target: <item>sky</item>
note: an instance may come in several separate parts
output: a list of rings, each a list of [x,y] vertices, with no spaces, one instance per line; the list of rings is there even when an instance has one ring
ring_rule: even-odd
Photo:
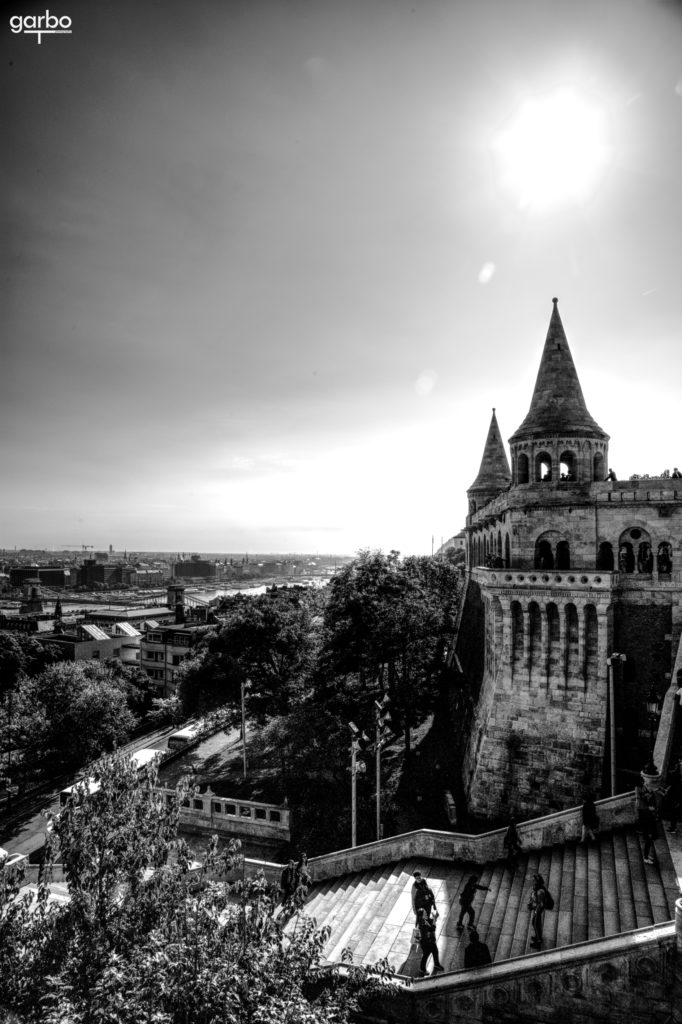
[[[680,406],[682,295],[682,4],[673,0],[206,0],[57,0],[49,9],[71,32],[39,36],[28,31],[46,9],[33,2],[2,5],[0,93],[2,227],[0,245],[0,547],[110,546],[122,550],[354,552],[365,547],[425,554],[465,526],[467,488],[477,475],[493,406],[505,440],[526,417],[555,295],[589,411],[610,436],[610,462],[620,479],[682,465]]]

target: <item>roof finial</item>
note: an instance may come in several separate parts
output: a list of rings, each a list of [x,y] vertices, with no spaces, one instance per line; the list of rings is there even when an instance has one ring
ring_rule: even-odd
[[[557,297],[553,297],[552,301],[555,306],[558,302],[558,298]]]

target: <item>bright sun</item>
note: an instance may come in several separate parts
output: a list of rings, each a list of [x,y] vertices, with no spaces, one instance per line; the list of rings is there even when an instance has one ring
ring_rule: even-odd
[[[513,194],[520,208],[532,211],[543,211],[569,203],[579,203],[591,198],[610,161],[605,112],[596,102],[574,90],[561,90],[524,103],[510,123],[495,140],[494,149],[499,165],[502,186]]]

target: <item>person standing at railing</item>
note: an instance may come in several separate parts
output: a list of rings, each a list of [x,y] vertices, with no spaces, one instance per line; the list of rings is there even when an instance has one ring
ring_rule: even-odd
[[[507,864],[511,871],[515,872],[518,866],[518,857],[521,846],[521,840],[516,827],[515,819],[512,818],[503,841],[503,847],[507,849]]]

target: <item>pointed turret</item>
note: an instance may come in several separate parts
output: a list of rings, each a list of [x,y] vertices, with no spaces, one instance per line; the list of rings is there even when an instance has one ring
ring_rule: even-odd
[[[577,438],[587,438],[607,440],[609,435],[600,427],[588,412],[558,309],[558,299],[554,298],[551,318],[529,411],[521,425],[509,440],[511,444],[520,441],[560,434]]]
[[[469,488],[467,492],[473,510],[479,508],[498,494],[508,488],[511,481],[511,471],[498,424],[494,407],[478,475],[475,480]]]
[[[509,440],[512,461],[514,485],[571,483],[578,484],[604,480],[608,461],[608,435],[596,422],[588,412],[558,309],[558,300],[554,297],[552,312],[529,411],[521,425]]]

